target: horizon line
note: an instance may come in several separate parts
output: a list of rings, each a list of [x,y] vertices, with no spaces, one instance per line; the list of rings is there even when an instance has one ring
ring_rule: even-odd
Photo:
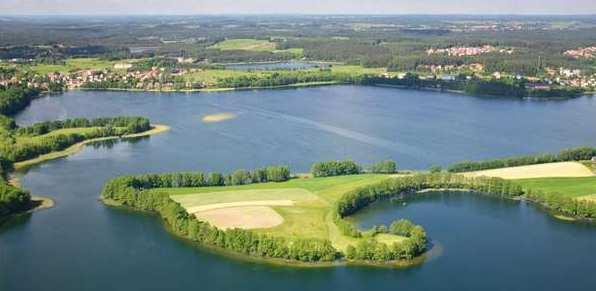
[[[129,16],[596,16],[596,12],[586,13],[500,13],[416,13],[294,13],[290,12],[270,13],[228,13],[225,12],[221,13],[125,13],[99,13],[97,14],[91,13],[12,13],[4,14],[0,13],[0,17],[35,16],[55,17],[66,16],[93,16],[100,17]]]

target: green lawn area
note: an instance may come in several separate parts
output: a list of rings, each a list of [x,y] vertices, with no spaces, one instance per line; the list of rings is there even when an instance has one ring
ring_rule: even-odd
[[[276,48],[276,44],[267,40],[247,39],[229,39],[215,44],[209,47],[210,48],[224,50],[239,50],[260,51],[264,51],[273,52]]]
[[[252,72],[237,70],[227,70],[223,69],[219,70],[203,70],[189,73],[184,76],[187,81],[196,82],[201,82],[205,83],[209,86],[215,86],[218,79],[221,79],[233,77],[248,76],[265,74],[265,72]]]
[[[32,137],[28,136],[16,136],[17,143],[24,143],[35,142],[41,140],[45,138],[62,134],[64,135],[77,134],[84,134],[91,133],[101,128],[99,127],[88,127],[84,128],[68,128],[55,130],[43,135],[35,136]]]
[[[392,234],[385,233],[382,233],[375,235],[375,239],[380,242],[384,243],[388,245],[392,245],[394,243],[399,243],[403,242],[406,238],[404,237]]]
[[[515,180],[525,188],[528,188],[545,191],[546,192],[559,193],[562,195],[569,197],[578,197],[596,194],[596,177],[581,177],[577,178],[547,178],[525,179]]]
[[[276,49],[276,44],[268,40],[246,39],[229,39],[216,43],[208,48],[215,49],[224,50],[237,50],[256,51],[260,52],[283,53],[289,53],[294,55],[298,58],[303,56],[304,50],[301,48],[292,48],[281,50]]]
[[[96,58],[72,58],[66,60],[64,65],[39,64],[32,66],[28,66],[28,69],[36,73],[45,75],[46,74],[56,72],[66,73],[68,72],[82,70],[100,70],[104,69],[113,68],[115,61],[111,61],[103,60]]]
[[[256,76],[258,77],[272,75],[276,71],[245,71],[237,70],[215,69],[206,69],[189,73],[184,76],[186,81],[195,82],[201,82],[210,87],[216,87],[218,79],[222,79],[234,77],[248,76]],[[371,74],[378,75],[386,72],[385,68],[365,68],[360,66],[350,65],[334,65],[330,68],[334,72],[355,75]],[[318,69],[307,69],[303,71],[318,71]]]
[[[334,72],[342,73],[359,74],[376,74],[374,75],[382,74],[386,72],[386,68],[365,68],[361,66],[353,65],[333,65],[331,69]]]
[[[356,244],[358,239],[347,237],[340,233],[332,219],[331,207],[338,198],[349,190],[366,185],[379,182],[390,177],[387,175],[364,174],[360,175],[344,176],[322,178],[298,178],[280,183],[269,183],[222,187],[176,188],[161,188],[149,190],[150,191],[165,192],[171,195],[170,197],[186,208],[192,206],[222,203],[269,200],[291,200],[296,203],[291,206],[271,206],[285,219],[282,224],[272,228],[254,230],[258,232],[287,237],[291,239],[299,237],[304,238],[317,238],[330,239],[336,248],[345,249],[348,244]],[[392,243],[403,238],[396,236],[376,236],[382,240]]]

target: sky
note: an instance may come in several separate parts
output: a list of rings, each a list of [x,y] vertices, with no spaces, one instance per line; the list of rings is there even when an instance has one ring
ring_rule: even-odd
[[[440,0],[264,0],[0,0],[0,14],[81,14],[114,15],[143,14],[282,14],[596,14],[596,0]]]

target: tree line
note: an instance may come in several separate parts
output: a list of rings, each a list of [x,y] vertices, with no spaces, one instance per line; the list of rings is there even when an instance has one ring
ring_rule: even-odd
[[[353,175],[363,173],[392,174],[397,172],[397,163],[392,160],[386,160],[375,163],[365,168],[364,167],[351,160],[331,160],[329,161],[316,162],[311,167],[311,173],[313,177],[326,177],[346,175]]]
[[[463,161],[449,166],[447,170],[453,173],[483,170],[501,168],[547,163],[569,161],[575,161],[590,160],[591,158],[596,156],[596,148],[588,147],[576,147],[578,148],[563,149],[557,154],[550,154],[548,153],[505,158],[480,161]]]
[[[476,78],[469,79],[464,75],[459,75],[451,79],[434,78],[430,79],[420,79],[418,75],[413,73],[408,73],[401,78],[394,77],[372,76],[367,75],[361,80],[361,84],[368,85],[388,85],[401,87],[411,89],[434,89],[444,91],[460,91],[468,95],[500,96],[522,98],[526,97],[539,98],[573,98],[581,96],[584,92],[582,89],[554,88],[548,90],[526,88],[527,81],[523,79],[519,80],[515,79],[493,80],[483,80]]]
[[[268,166],[266,167],[258,168],[251,170],[240,169],[228,174],[217,172],[203,173],[205,172],[185,172],[154,174],[148,174],[123,177],[132,188],[139,189],[166,188],[189,187],[199,187],[222,186],[242,185],[258,183],[277,182],[287,181],[291,178],[289,167],[285,166]]]
[[[34,136],[46,134],[52,131],[60,129],[71,128],[107,127],[121,128],[125,128],[127,133],[136,133],[149,130],[151,126],[149,119],[143,117],[131,116],[120,116],[116,117],[108,117],[91,119],[83,118],[78,118],[62,120],[39,122],[30,126],[18,128],[16,134],[21,135]]]
[[[359,74],[355,74],[335,72],[325,69],[321,69],[319,70],[295,71],[279,71],[269,74],[257,74],[234,76],[236,77],[221,78],[217,80],[217,87],[222,88],[243,88],[266,87],[272,87],[303,83],[322,82],[356,83],[360,83],[363,76]]]

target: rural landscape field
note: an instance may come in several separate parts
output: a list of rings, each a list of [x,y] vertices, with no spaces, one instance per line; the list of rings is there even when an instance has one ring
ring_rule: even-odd
[[[153,1],[35,0],[0,2],[0,291],[7,290],[470,290],[595,290],[596,218],[596,5],[590,1],[508,1],[447,3],[440,1],[289,1]]]

